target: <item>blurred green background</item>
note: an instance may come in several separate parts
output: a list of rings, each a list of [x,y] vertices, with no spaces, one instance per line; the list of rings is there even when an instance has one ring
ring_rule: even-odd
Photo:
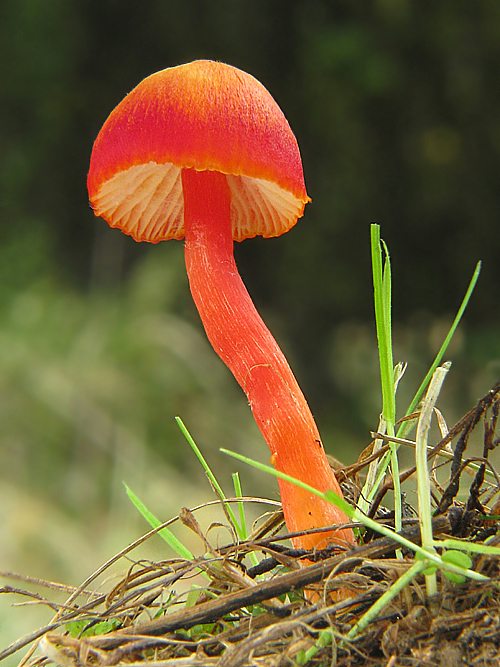
[[[327,450],[347,462],[354,461],[377,424],[380,405],[369,252],[369,222],[379,222],[393,258],[395,358],[410,362],[400,389],[400,413],[404,410],[434,356],[460,302],[478,259],[483,259],[483,271],[465,320],[448,355],[455,361],[441,403],[450,425],[500,377],[499,247],[500,101],[500,3],[495,1],[321,0],[0,0],[0,567],[75,584],[145,528],[123,493],[123,480],[163,519],[212,496],[207,484],[173,419],[180,414],[227,490],[233,466],[217,452],[222,445],[266,461],[269,454],[251,419],[244,395],[208,345],[188,291],[181,243],[141,246],[94,217],[87,203],[86,176],[93,141],[109,112],[142,78],[160,69],[199,58],[219,59],[252,73],[269,89],[286,114],[301,146],[307,187],[312,200],[301,223],[281,239],[247,241],[236,248],[238,266],[261,313],[285,351],[316,416]],[[36,609],[11,610],[11,599],[0,597],[1,646],[35,623]],[[275,483],[243,469],[244,491],[275,497]]]

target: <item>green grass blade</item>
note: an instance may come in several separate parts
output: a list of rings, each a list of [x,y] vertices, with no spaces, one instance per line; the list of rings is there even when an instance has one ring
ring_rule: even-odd
[[[224,501],[226,497],[214,474],[212,472],[203,455],[180,417],[176,416],[175,419],[180,429],[202,466],[209,480],[220,499]],[[229,503],[225,503],[228,514],[241,540],[241,536],[240,534],[241,528]]]
[[[382,394],[382,414],[387,424],[388,434],[394,428],[395,418],[394,373],[394,368],[392,352],[391,323],[391,277],[390,260],[387,248],[380,240],[380,225],[372,224],[370,229],[371,233],[371,246],[375,315],[380,367]],[[382,251],[383,246],[385,254],[385,260],[383,264]]]
[[[481,269],[481,260],[476,265],[474,272],[463,300],[455,318],[432,364],[417,391],[406,413],[408,415],[414,412],[420,401],[424,392],[428,385],[434,372],[441,362],[451,340],[460,322],[471,297],[479,277]],[[408,421],[402,424],[398,431],[398,437],[405,437],[411,430],[414,422]]]
[[[392,347],[391,301],[392,295],[390,258],[387,246],[380,236],[380,226],[373,223],[370,228],[375,315],[379,357],[382,397],[382,417],[386,424],[387,434],[393,437],[395,433],[396,409],[395,396],[396,382],[399,382],[399,375],[396,381]],[[401,531],[402,523],[401,491],[399,480],[399,464],[397,454],[397,447],[394,443],[390,443],[390,461],[394,486],[395,525],[397,531]],[[365,497],[371,494],[372,489],[364,489]],[[401,557],[400,551],[397,557]]]
[[[245,541],[248,539],[248,532],[246,522],[245,510],[243,502],[238,502],[239,522],[236,526],[240,540]],[[232,476],[235,493],[235,498],[241,498],[243,497],[239,473],[235,472]],[[254,566],[259,562],[256,554],[254,551],[250,551],[248,555],[250,560]]]
[[[491,555],[500,556],[500,547],[493,546],[486,544],[476,543],[465,540],[463,541],[451,538],[447,538],[443,540],[434,540],[434,546],[449,549],[456,549],[467,552]]]
[[[380,598],[375,602],[346,635],[347,639],[353,639],[356,635],[360,633],[372,622],[376,619],[385,606],[395,598],[419,573],[426,568],[424,561],[417,561],[403,574],[402,574],[390,588],[382,594]]]
[[[416,464],[418,506],[418,515],[421,529],[422,547],[431,550],[434,542],[432,528],[431,495],[427,456],[427,443],[435,404],[439,395],[442,385],[451,366],[451,361],[436,369],[431,379],[420,413],[417,426],[415,456]],[[425,575],[428,596],[434,595],[437,591],[437,584],[435,572]]]
[[[165,527],[158,531],[158,534],[179,556],[188,560],[192,560],[194,556],[175,536],[168,528]],[[156,516],[152,514],[129,487],[124,483],[127,495],[136,508],[152,528],[156,528],[163,523]]]
[[[244,506],[242,502],[238,502],[237,504],[239,516],[239,522],[238,526],[240,529],[241,533],[239,536],[241,540],[246,540],[248,536]],[[241,498],[243,494],[242,495],[242,490],[239,476],[238,472],[232,473],[232,476],[234,489],[236,498]]]

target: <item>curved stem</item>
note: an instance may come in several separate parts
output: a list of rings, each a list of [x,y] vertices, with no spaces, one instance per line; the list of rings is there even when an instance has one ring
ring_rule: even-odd
[[[184,197],[185,259],[192,295],[209,339],[214,349],[231,371],[247,396],[256,422],[271,451],[271,460],[276,469],[292,476],[324,492],[331,488],[341,496],[340,487],[328,463],[315,422],[300,388],[281,350],[259,315],[238,272],[234,259],[230,215],[230,192],[225,175],[215,172],[198,172],[192,169],[182,169],[182,180]],[[282,503],[287,527],[291,532],[315,527],[336,525],[348,522],[347,517],[337,508],[287,482],[279,480]],[[354,539],[350,528],[294,540],[297,546],[308,548],[325,545],[327,538],[353,543]]]

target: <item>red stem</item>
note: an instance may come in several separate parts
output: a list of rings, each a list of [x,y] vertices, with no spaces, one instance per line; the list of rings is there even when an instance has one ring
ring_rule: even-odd
[[[192,169],[182,169],[182,180],[184,197],[185,259],[192,295],[212,346],[230,370],[247,395],[255,420],[271,451],[271,460],[276,469],[292,476],[322,491],[333,489],[337,494],[342,495],[337,481],[328,463],[315,422],[301,390],[280,348],[260,317],[238,272],[234,259],[230,215],[230,193],[225,174],[211,171],[198,172]],[[278,480],[286,523],[291,532],[317,527],[337,525],[348,522],[346,515],[332,505],[289,483]],[[337,531],[295,539],[295,546],[307,548],[326,545],[326,537],[341,542],[354,542],[352,530],[345,529]]]

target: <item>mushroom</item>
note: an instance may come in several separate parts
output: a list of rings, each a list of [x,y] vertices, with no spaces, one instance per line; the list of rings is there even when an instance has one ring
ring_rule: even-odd
[[[271,461],[277,470],[292,476],[323,492],[332,489],[341,497],[341,490],[327,459],[315,421],[304,396],[282,352],[259,315],[238,272],[233,255],[233,242],[260,235],[273,238],[289,230],[301,216],[309,199],[305,187],[299,148],[285,116],[267,90],[251,75],[220,62],[202,60],[162,70],[144,79],[109,115],[94,144],[88,177],[89,198],[95,213],[136,240],[153,242],[185,238],[185,259],[191,292],[210,343],[244,390],[258,426],[271,451]],[[286,526],[292,532],[347,523],[347,517],[338,508],[292,484],[278,479]],[[295,547],[312,549],[332,541],[343,544],[355,542],[350,528],[333,529],[293,539]]]

